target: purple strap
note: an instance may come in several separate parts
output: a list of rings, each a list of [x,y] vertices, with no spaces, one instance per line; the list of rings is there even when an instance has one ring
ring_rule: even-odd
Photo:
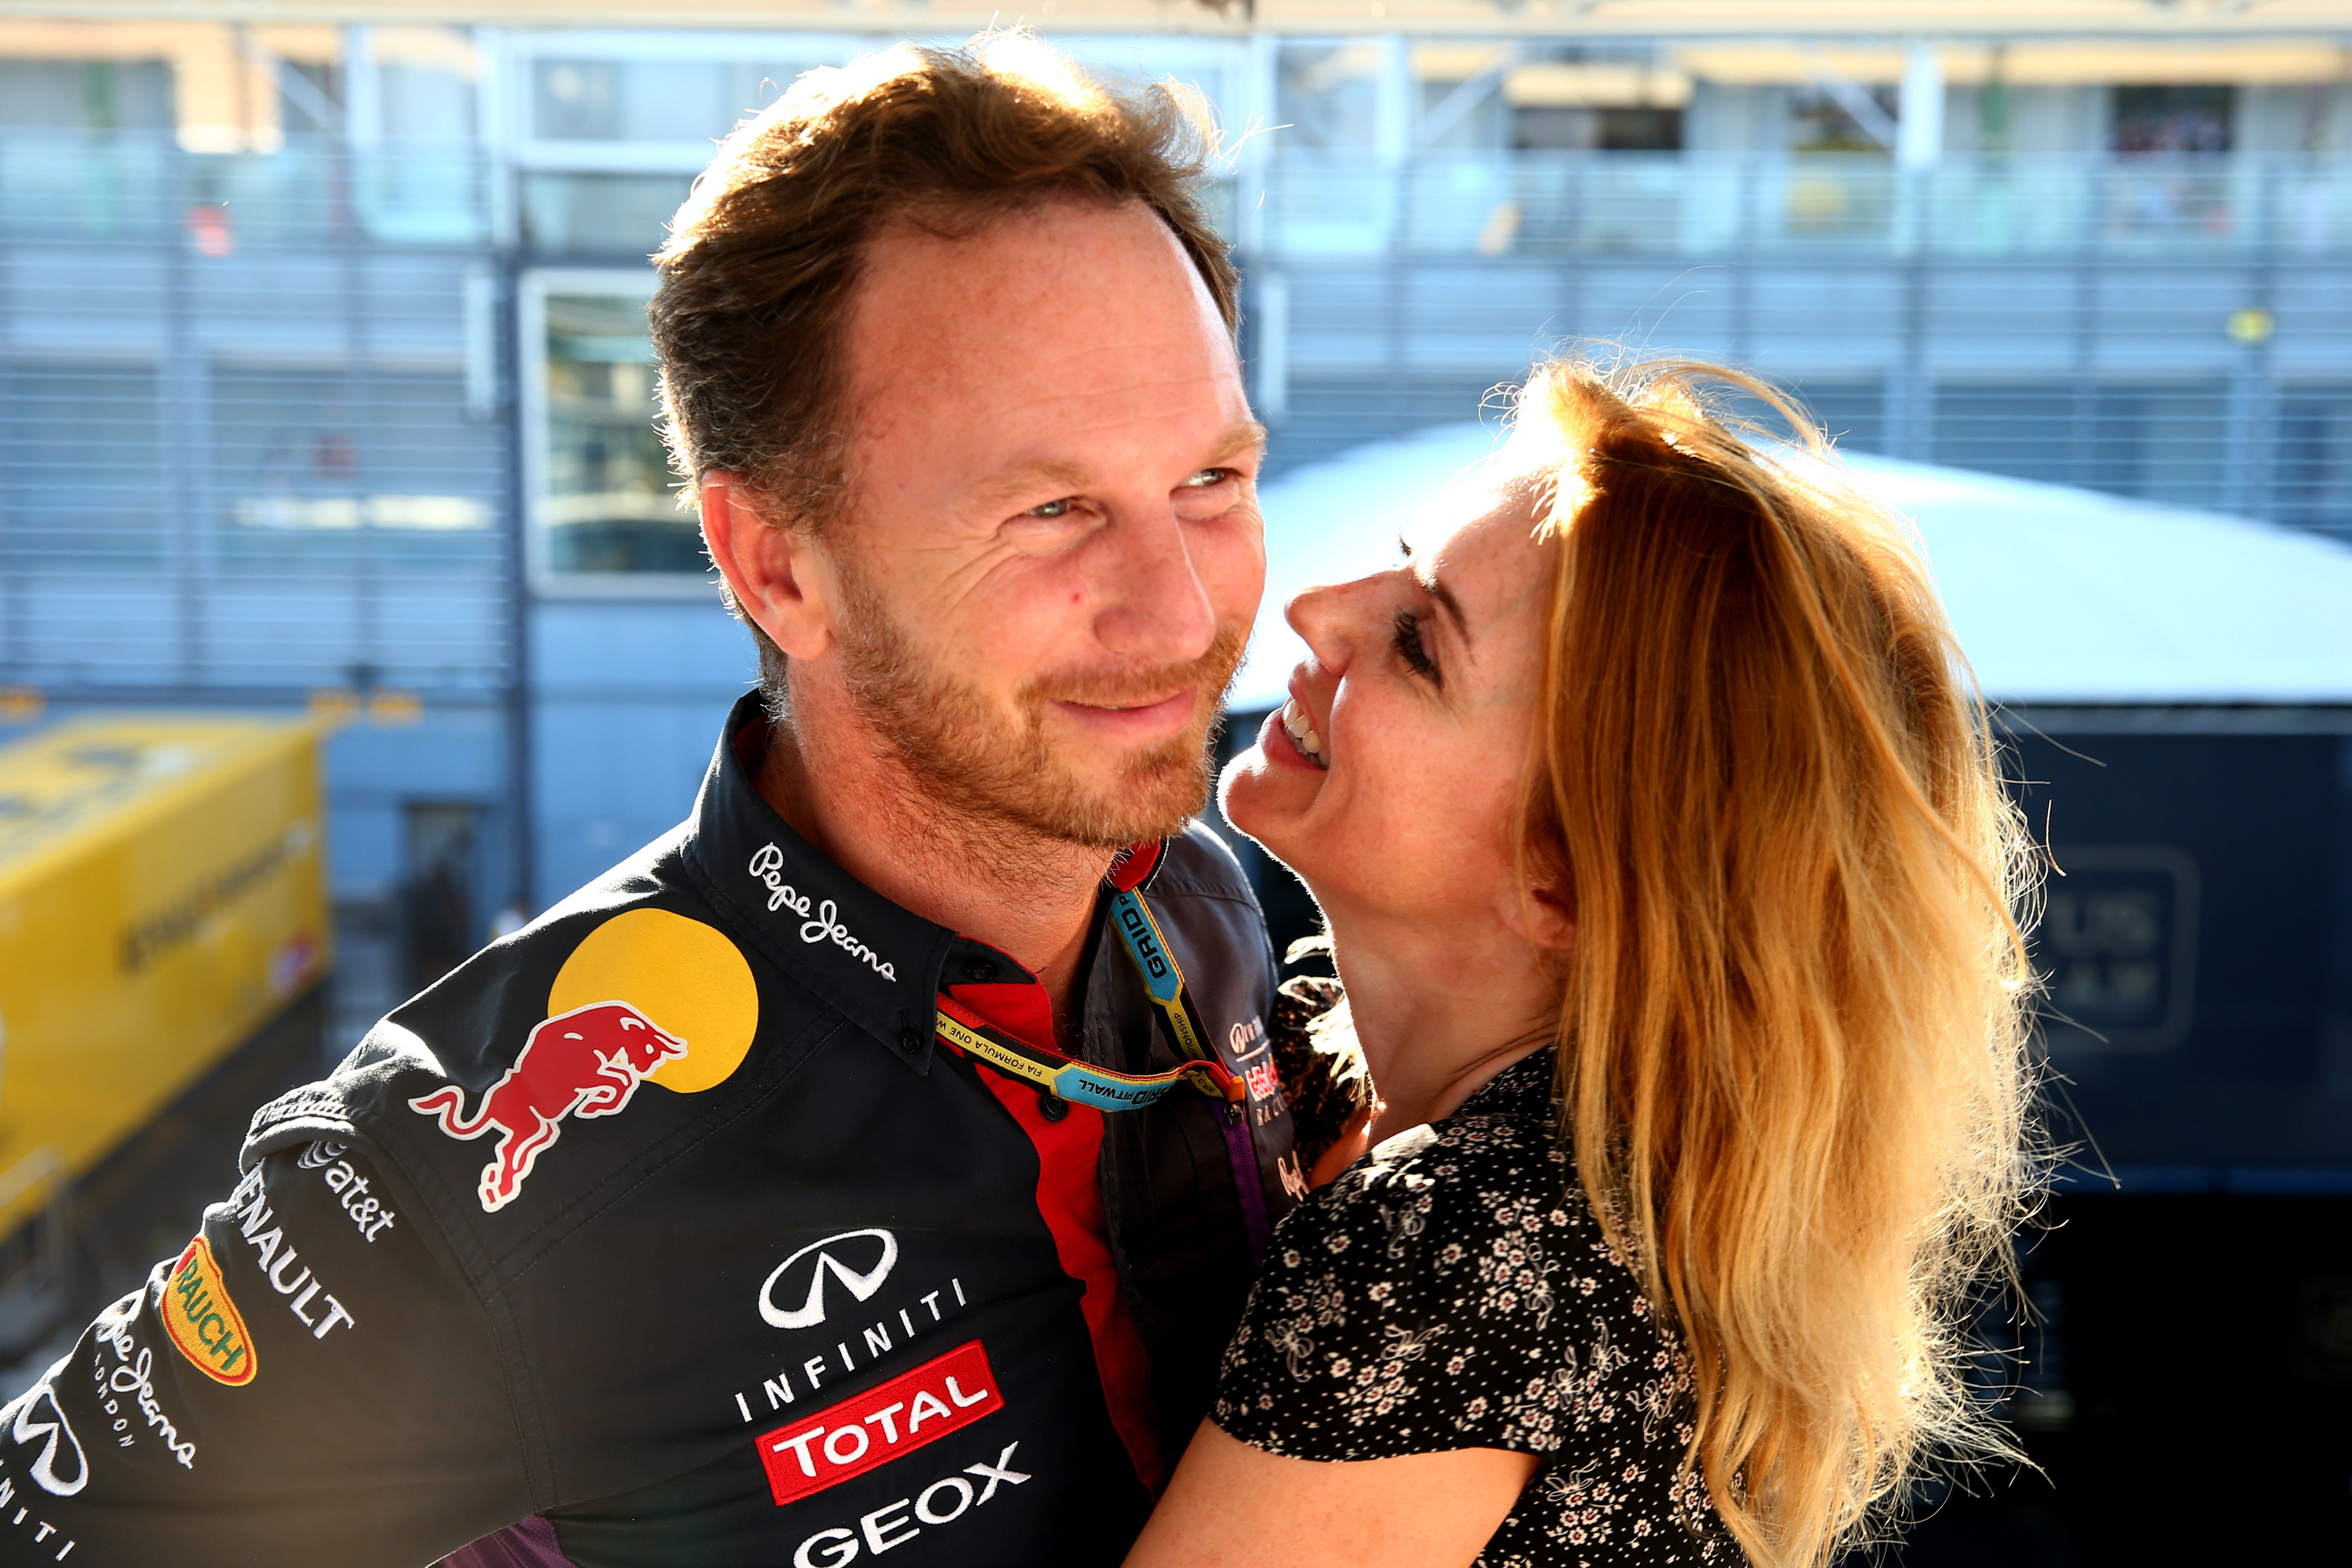
[[[534,1516],[482,1538],[443,1559],[440,1568],[574,1568],[560,1549],[552,1526],[545,1519]]]
[[[1237,1116],[1230,1110],[1221,1110],[1228,1152],[1254,1264],[1262,1261],[1270,1241],[1271,1229],[1264,1189],[1263,1177],[1244,1113]]]

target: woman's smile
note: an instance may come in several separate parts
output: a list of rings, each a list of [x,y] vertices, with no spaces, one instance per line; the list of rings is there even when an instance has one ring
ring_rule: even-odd
[[[1312,717],[1294,694],[1286,701],[1279,715],[1281,728],[1299,755],[1320,770],[1328,771],[1330,764],[1328,742],[1318,731]]]

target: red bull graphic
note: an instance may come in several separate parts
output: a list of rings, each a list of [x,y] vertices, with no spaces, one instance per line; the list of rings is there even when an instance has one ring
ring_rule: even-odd
[[[664,1061],[688,1054],[688,1042],[666,1033],[626,1002],[606,1001],[583,1005],[549,1018],[535,1026],[514,1064],[486,1094],[472,1119],[462,1115],[463,1089],[453,1084],[409,1101],[411,1110],[437,1117],[444,1134],[468,1141],[495,1129],[498,1134],[497,1157],[483,1169],[478,1193],[485,1211],[495,1212],[515,1199],[541,1153],[555,1142],[565,1116],[602,1117],[624,1110],[643,1078]]]

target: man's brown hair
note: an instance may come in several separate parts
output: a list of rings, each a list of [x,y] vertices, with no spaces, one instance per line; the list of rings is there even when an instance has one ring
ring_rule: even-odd
[[[661,278],[649,310],[674,466],[689,485],[712,469],[741,471],[768,504],[770,521],[801,529],[823,523],[847,481],[848,380],[841,340],[868,240],[887,223],[908,220],[950,237],[970,234],[1005,215],[1055,196],[1146,205],[1164,220],[1197,266],[1230,331],[1237,322],[1236,275],[1202,200],[1216,134],[1198,97],[1171,83],[1122,91],[1091,79],[1030,34],[1000,31],[951,49],[903,44],[836,68],[815,70],[728,139],[675,220],[670,239],[655,258]]]

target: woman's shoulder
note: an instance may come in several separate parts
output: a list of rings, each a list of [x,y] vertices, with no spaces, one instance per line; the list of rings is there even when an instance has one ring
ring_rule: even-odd
[[[1524,1225],[1524,1204],[1534,1201],[1546,1208],[1545,1222],[1557,1227],[1585,1226],[1599,1232],[1557,1128],[1550,1093],[1550,1052],[1546,1050],[1513,1065],[1448,1118],[1408,1130],[1381,1142],[1301,1206],[1323,1205],[1337,1212],[1365,1205],[1395,1204],[1408,1199],[1445,1209],[1470,1229]]]
[[[1451,1117],[1388,1141],[1283,1219],[1222,1370],[1215,1418],[1228,1433],[1270,1451],[1321,1459],[1363,1458],[1473,1445],[1553,1453],[1576,1435],[1626,1423],[1646,1441],[1676,1442],[1675,1412],[1687,1387],[1680,1359],[1591,1207],[1552,1128],[1547,1063],[1538,1063]]]
[[[1549,1328],[1550,1283],[1565,1284],[1580,1297],[1634,1294],[1633,1275],[1594,1215],[1550,1114],[1548,1061],[1522,1063],[1475,1098],[1454,1115],[1388,1138],[1327,1185],[1309,1194],[1276,1229],[1269,1277],[1349,1257],[1353,1283],[1386,1300],[1410,1290],[1431,1313],[1465,1308],[1482,1314],[1531,1312]]]

